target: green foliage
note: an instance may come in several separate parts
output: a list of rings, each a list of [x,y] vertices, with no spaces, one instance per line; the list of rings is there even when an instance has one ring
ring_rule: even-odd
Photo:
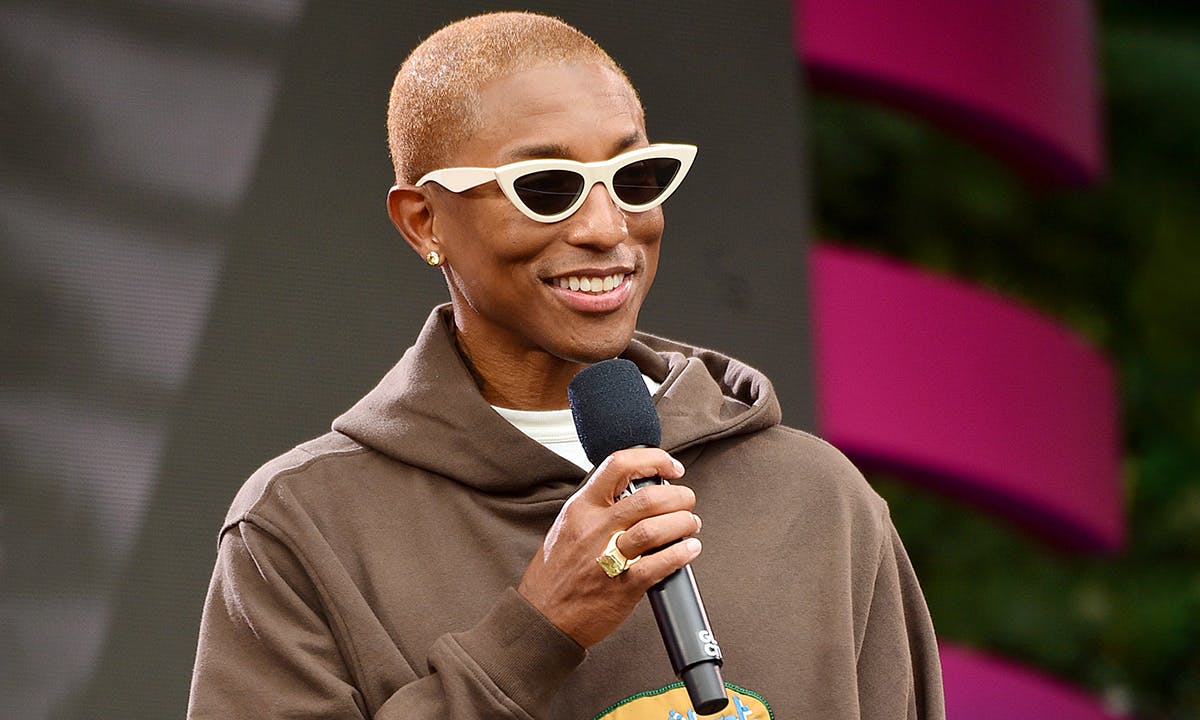
[[[814,98],[811,123],[818,236],[853,243],[992,288],[1074,328],[1111,357],[1121,379],[1130,544],[1119,557],[1080,557],[1063,554],[970,509],[880,477],[876,482],[889,501],[923,583],[941,636],[990,650],[1071,679],[1141,718],[1200,718],[1200,173],[1200,9],[1187,2],[1147,8],[1115,2],[1105,5],[1101,33],[1110,175],[1097,187],[1065,190],[1034,187],[982,152],[934,128],[886,110],[828,98]]]

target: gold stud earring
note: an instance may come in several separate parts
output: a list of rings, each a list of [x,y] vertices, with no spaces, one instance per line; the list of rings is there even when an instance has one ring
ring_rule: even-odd
[[[442,261],[441,257],[436,250],[432,250],[426,255],[425,259],[428,265],[435,267],[439,266]]]

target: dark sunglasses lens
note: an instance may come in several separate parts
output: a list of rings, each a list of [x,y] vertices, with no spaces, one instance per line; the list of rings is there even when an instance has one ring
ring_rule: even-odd
[[[520,177],[514,183],[514,188],[518,196],[530,210],[540,215],[551,216],[559,213],[568,208],[579,196],[583,190],[584,178],[577,173],[565,170],[546,170],[530,173]]]
[[[680,161],[672,158],[651,158],[626,165],[617,171],[613,180],[614,190],[620,199],[632,205],[642,205],[652,202],[662,194],[677,174],[681,166]]]

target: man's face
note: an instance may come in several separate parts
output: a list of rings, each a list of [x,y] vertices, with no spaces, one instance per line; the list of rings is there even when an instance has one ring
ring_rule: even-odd
[[[480,351],[502,353],[519,362],[544,360],[546,355],[573,362],[593,362],[618,355],[630,341],[640,307],[654,278],[663,223],[661,208],[630,214],[615,206],[602,184],[593,185],[583,206],[569,218],[550,224],[534,221],[514,207],[493,181],[458,195],[437,187],[432,191],[433,231],[447,260],[446,270],[461,339],[470,354]],[[550,157],[587,162],[608,159],[621,152],[648,144],[640,108],[628,84],[610,69],[594,64],[548,65],[522,71],[487,85],[479,95],[480,130],[459,148],[452,166],[494,167],[521,160]],[[561,287],[563,279],[572,285],[572,279],[621,278],[616,287],[600,293]]]

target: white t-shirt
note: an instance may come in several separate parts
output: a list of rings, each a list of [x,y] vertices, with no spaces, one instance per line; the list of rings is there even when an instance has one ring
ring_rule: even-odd
[[[586,471],[590,471],[593,466],[587,458],[576,431],[571,409],[540,411],[518,410],[493,406],[494,410],[522,432],[552,451],[577,465]],[[643,374],[642,378],[652,396],[659,389],[660,385]]]

